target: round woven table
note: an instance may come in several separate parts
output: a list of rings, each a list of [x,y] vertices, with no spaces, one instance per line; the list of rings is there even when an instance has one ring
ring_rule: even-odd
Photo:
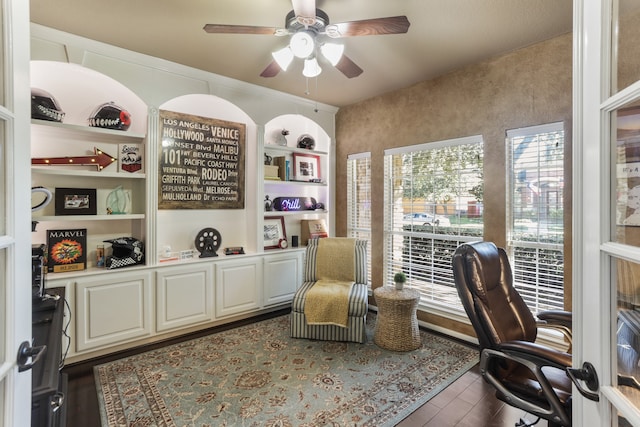
[[[376,345],[389,350],[398,351],[409,351],[420,348],[422,344],[417,321],[416,312],[420,296],[419,292],[414,289],[397,290],[390,286],[383,286],[374,289],[374,295],[378,309],[377,317],[374,334],[374,341]]]

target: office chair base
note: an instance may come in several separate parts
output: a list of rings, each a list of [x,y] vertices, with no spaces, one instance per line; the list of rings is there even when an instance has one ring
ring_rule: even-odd
[[[515,427],[529,427],[533,426],[539,422],[541,418],[539,416],[536,421],[532,422],[522,418],[521,417],[517,423],[516,421]]]

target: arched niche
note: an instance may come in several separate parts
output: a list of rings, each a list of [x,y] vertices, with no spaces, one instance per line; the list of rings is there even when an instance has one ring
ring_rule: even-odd
[[[175,98],[160,105],[159,109],[184,114],[246,124],[245,155],[245,209],[161,209],[157,211],[157,242],[159,249],[170,245],[172,252],[194,248],[195,238],[200,230],[211,227],[217,230],[221,236],[221,249],[230,246],[242,246],[251,253],[257,249],[255,239],[257,227],[255,219],[256,206],[257,152],[257,126],[245,112],[231,102],[213,95],[193,94]],[[223,252],[219,249],[218,256]]]
[[[316,211],[301,211],[294,213],[288,212],[284,217],[286,233],[288,237],[296,235],[301,236],[303,224],[301,220],[324,220],[329,232],[333,236],[333,227],[331,215],[333,208],[333,182],[335,175],[335,170],[333,156],[335,150],[330,136],[320,125],[304,115],[298,114],[285,114],[273,118],[265,124],[263,149],[266,155],[279,158],[281,165],[283,157],[288,171],[288,178],[283,182],[264,180],[263,195],[262,200],[274,200],[279,197],[310,197],[324,205],[324,209]],[[295,157],[299,155],[308,155],[316,159],[322,183],[310,183],[295,177],[296,162]],[[310,135],[315,141],[314,149],[298,148],[298,139],[303,135]],[[283,130],[289,131],[286,137],[286,146],[282,147],[282,141],[278,142],[282,135]],[[270,211],[265,216],[280,215],[277,211]]]
[[[44,90],[53,96],[64,113],[63,123],[82,126],[89,126],[89,118],[99,106],[105,103],[112,102],[131,114],[131,124],[127,132],[135,133],[143,135],[147,133],[147,124],[148,108],[144,101],[131,90],[119,82],[110,77],[91,69],[76,64],[52,61],[31,61],[31,87]]]
[[[289,147],[296,147],[298,138],[304,134],[310,135],[315,139],[316,145],[315,150],[326,152],[330,152],[331,139],[325,130],[317,123],[305,116],[298,114],[285,114],[274,118],[265,124],[265,136],[264,141],[265,145],[270,145],[277,144],[277,140],[281,134],[282,130],[285,129],[290,133],[286,137]]]

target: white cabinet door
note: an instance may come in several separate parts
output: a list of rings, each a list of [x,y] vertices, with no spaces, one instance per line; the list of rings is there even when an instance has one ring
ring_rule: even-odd
[[[156,331],[162,332],[213,320],[213,282],[212,265],[200,264],[163,269],[156,272]]]
[[[261,304],[262,262],[262,258],[251,258],[229,261],[223,261],[216,264],[216,317],[222,317],[249,311],[259,308]]]
[[[152,328],[151,305],[151,287],[152,279],[150,271],[132,271],[113,273],[81,278],[76,281],[76,350],[80,352],[151,335]]]
[[[302,251],[297,251],[293,252],[287,251],[276,254],[269,254],[264,257],[264,305],[267,306],[277,304],[290,302],[296,290],[300,285],[302,280]]]

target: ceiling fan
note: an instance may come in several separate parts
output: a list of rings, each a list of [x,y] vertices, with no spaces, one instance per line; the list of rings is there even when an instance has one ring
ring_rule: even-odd
[[[320,74],[321,68],[317,60],[318,52],[347,77],[352,78],[359,76],[363,71],[360,67],[343,53],[344,45],[330,41],[345,37],[372,35],[400,34],[407,32],[410,24],[406,16],[398,16],[345,22],[334,24],[330,23],[328,15],[320,9],[316,9],[316,0],[292,0],[293,10],[286,15],[284,28],[240,25],[206,24],[203,29],[208,33],[227,34],[245,34],[287,36],[291,36],[289,45],[272,53],[274,60],[261,72],[260,77],[275,77],[281,70],[285,71],[295,56],[305,60],[303,74],[307,77],[314,77]]]

